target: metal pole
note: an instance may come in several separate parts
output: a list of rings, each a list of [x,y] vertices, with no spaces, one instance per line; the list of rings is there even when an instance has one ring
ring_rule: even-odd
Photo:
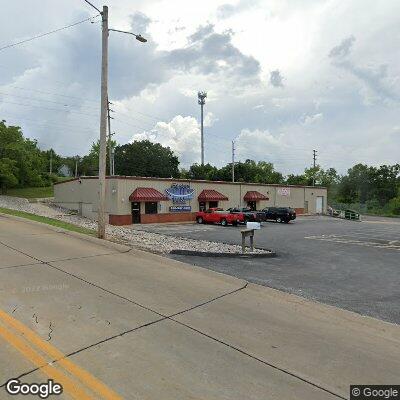
[[[78,157],[76,157],[75,162],[75,179],[78,175]]]
[[[204,105],[202,102],[201,107],[201,165],[204,165],[204,130],[203,113],[203,109]]]
[[[232,172],[232,182],[234,182],[234,142],[232,139],[232,168],[231,166]]]
[[[108,37],[109,33],[108,26],[108,7],[103,5],[102,20],[102,57],[101,80],[101,105],[100,128],[100,139],[99,162],[99,193],[98,216],[98,237],[105,240],[105,226],[106,222],[105,219],[106,185],[106,153],[107,131],[107,119],[108,97]]]
[[[53,151],[54,150],[50,149],[50,164],[49,173],[51,176],[52,172],[52,159]]]
[[[198,103],[201,107],[201,165],[204,165],[204,110],[205,98],[207,97],[207,93],[205,92],[198,92]]]

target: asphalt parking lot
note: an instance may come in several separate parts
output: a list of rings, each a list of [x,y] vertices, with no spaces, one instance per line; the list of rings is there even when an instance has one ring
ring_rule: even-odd
[[[328,217],[300,217],[291,224],[265,223],[261,230],[256,232],[255,242],[256,246],[275,250],[279,257],[268,259],[218,258],[183,256],[171,256],[172,258],[244,279],[250,282],[274,288],[366,315],[400,324],[400,220],[384,218],[368,218],[360,222],[355,222],[335,219]],[[215,225],[180,224],[144,225],[139,229],[176,236],[239,244],[241,242],[240,227],[223,227]]]

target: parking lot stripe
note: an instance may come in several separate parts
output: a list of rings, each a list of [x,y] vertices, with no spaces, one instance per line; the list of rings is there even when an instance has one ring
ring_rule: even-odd
[[[390,242],[388,239],[386,244],[370,241],[362,241],[355,238],[350,238],[346,235],[338,235],[322,235],[318,236],[318,235],[304,237],[308,239],[338,243],[342,244],[355,245],[369,247],[373,247],[382,249],[395,250],[400,251],[400,245],[397,245],[398,240]]]
[[[30,361],[50,378],[63,387],[63,391],[69,394],[73,398],[79,400],[93,400],[95,399],[75,382],[47,362],[39,353],[34,350],[23,340],[19,338],[2,325],[0,325],[0,336],[16,349],[21,352],[24,357]]]
[[[89,388],[101,395],[103,399],[110,400],[123,400],[120,396],[92,375],[66,358],[64,354],[55,347],[41,338],[33,331],[7,313],[0,309],[0,321],[11,327],[23,335],[25,339],[38,348],[59,364],[67,371],[77,378]],[[44,364],[42,362],[39,366]]]

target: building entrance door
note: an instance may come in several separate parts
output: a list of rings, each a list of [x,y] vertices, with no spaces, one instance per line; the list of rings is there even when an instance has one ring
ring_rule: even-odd
[[[247,204],[248,208],[249,208],[253,211],[255,211],[257,206],[256,205],[256,201],[248,201]]]
[[[322,214],[323,212],[323,197],[321,196],[317,196],[316,201],[316,213],[318,214]]]
[[[133,224],[142,222],[141,221],[140,210],[140,202],[132,202],[132,222]]]

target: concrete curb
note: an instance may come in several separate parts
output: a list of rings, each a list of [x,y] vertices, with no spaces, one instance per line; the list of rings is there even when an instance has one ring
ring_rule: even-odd
[[[177,249],[175,250],[171,250],[168,254],[175,255],[197,256],[204,257],[219,257],[242,258],[270,258],[277,257],[277,254],[272,250],[268,253],[234,253],[222,252],[218,253],[214,252],[206,252],[190,250],[181,250]],[[261,250],[267,250],[266,248]]]

